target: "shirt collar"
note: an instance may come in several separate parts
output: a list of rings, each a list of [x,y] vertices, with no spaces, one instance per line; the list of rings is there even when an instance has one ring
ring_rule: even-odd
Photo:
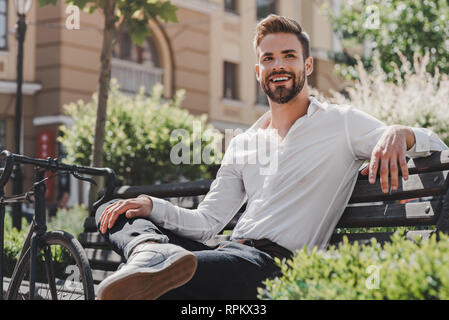
[[[317,111],[320,109],[325,110],[326,108],[326,107],[325,103],[322,103],[318,101],[315,97],[311,96],[309,97],[310,101],[309,108],[308,107],[307,115],[309,118]]]
[[[326,104],[324,103],[319,102],[315,97],[311,96],[309,96],[310,102],[306,116],[309,118],[314,114],[320,109],[325,110],[326,108]],[[268,111],[262,115],[249,129],[249,131],[256,130],[263,127],[269,120],[271,115],[271,111]]]

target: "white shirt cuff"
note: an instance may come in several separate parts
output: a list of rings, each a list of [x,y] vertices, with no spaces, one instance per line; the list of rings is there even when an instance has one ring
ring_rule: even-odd
[[[436,151],[441,149],[439,148],[434,149],[431,145],[433,141],[431,136],[432,132],[429,130],[422,128],[411,128],[415,136],[415,145],[410,149],[406,152],[407,156],[411,158],[415,158],[429,156],[431,153],[431,151]]]
[[[425,152],[429,152],[430,150],[430,143],[428,134],[424,132],[418,128],[411,128],[415,136],[415,145],[408,151],[418,152],[416,153]]]
[[[150,196],[148,197],[151,198],[151,199],[153,203],[153,207],[149,217],[150,220],[156,222],[161,223],[166,219],[166,215],[167,209],[166,211],[167,206],[167,202],[166,200]]]

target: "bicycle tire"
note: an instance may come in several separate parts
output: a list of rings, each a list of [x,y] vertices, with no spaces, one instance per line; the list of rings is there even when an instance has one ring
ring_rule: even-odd
[[[38,253],[50,249],[51,257],[51,265],[46,263],[44,256],[41,254],[37,254],[37,261],[36,265],[38,266],[36,286],[34,299],[51,300],[95,300],[95,295],[91,269],[85,252],[79,241],[70,234],[64,231],[50,231],[43,234],[38,245]],[[7,296],[7,300],[27,300],[29,296],[29,283],[30,257],[30,248],[28,248],[18,264],[16,271],[13,275],[8,289]],[[53,270],[55,266],[58,268],[65,266],[64,272],[58,269],[53,274],[54,283],[56,284],[56,292],[52,293],[50,289],[48,273],[42,271],[48,271],[48,265],[50,265]],[[57,254],[62,255],[68,255],[69,264],[57,262]],[[56,246],[61,247],[60,251],[56,251]]]

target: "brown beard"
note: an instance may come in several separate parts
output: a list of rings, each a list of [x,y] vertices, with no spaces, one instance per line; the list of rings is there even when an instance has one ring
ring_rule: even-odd
[[[284,104],[289,102],[299,94],[303,88],[305,83],[305,69],[301,75],[300,73],[298,78],[295,73],[289,72],[273,72],[265,77],[261,84],[261,88],[270,99],[272,101],[279,104]],[[269,82],[270,84],[269,78],[275,75],[289,75],[292,79],[293,83],[292,88],[288,89],[284,86],[277,87],[274,91],[269,88]]]

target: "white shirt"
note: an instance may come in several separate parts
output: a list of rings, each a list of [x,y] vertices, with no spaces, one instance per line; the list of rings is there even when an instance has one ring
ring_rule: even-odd
[[[305,247],[303,246],[325,248],[349,200],[356,182],[359,169],[365,160],[370,158],[372,150],[387,127],[384,123],[365,113],[349,106],[340,106],[321,103],[312,97],[307,114],[296,120],[283,139],[269,130],[259,128],[270,118],[270,111],[262,116],[250,129],[234,138],[226,151],[220,168],[208,194],[196,209],[187,209],[176,206],[164,200],[153,197],[153,210],[149,218],[157,224],[186,237],[200,241],[205,241],[213,237],[227,224],[247,200],[247,207],[234,229],[231,238],[268,239],[292,251]],[[448,148],[431,130],[420,128],[413,128],[416,140],[415,146],[406,153],[410,157],[419,157],[428,155],[432,151],[440,151]],[[260,150],[266,151],[266,157]]]

